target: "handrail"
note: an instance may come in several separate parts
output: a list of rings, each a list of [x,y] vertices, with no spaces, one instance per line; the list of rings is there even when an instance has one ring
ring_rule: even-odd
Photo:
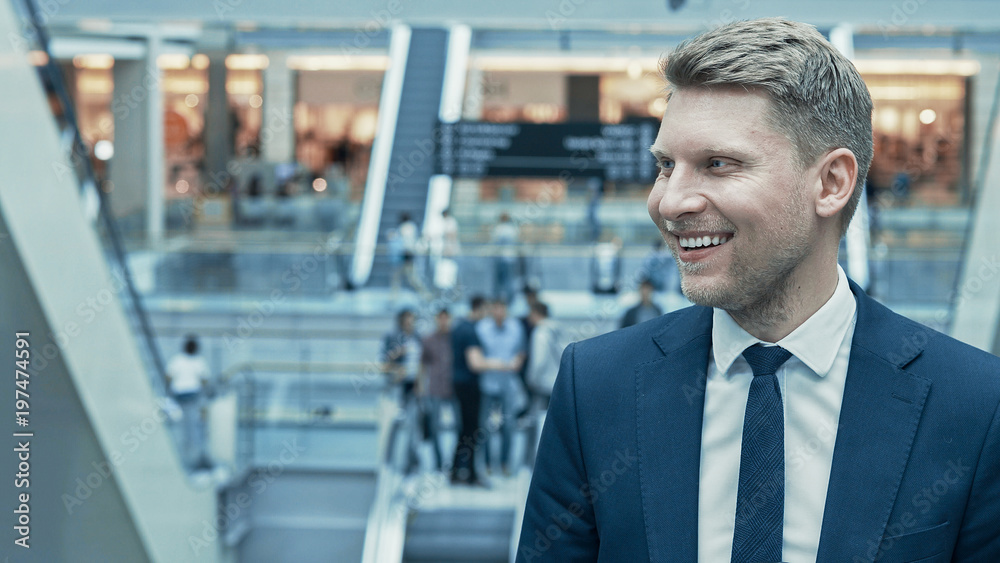
[[[50,47],[50,39],[40,17],[34,0],[23,0],[24,5],[37,36],[39,45],[47,56],[47,62],[43,67],[42,78],[47,81],[60,101],[66,122],[72,133],[72,153],[81,157],[71,161],[82,169],[81,191],[91,184],[97,190],[99,204],[99,215],[107,232],[113,255],[121,272],[132,307],[142,333],[144,342],[162,394],[166,392],[166,372],[163,360],[155,341],[150,323],[129,269],[117,223],[110,210],[110,206],[105,193],[99,188],[88,151],[81,135],[74,106]]]
[[[386,331],[380,330],[317,329],[266,328],[262,327],[254,330],[254,338],[289,338],[293,337],[299,340],[380,340]],[[175,336],[187,334],[192,332],[203,337],[222,337],[232,333],[233,329],[229,327],[206,327],[187,326],[183,327],[161,327],[157,330],[160,336]]]
[[[280,361],[249,361],[231,366],[223,371],[219,377],[220,383],[226,383],[237,374],[250,370],[256,373],[268,372],[273,373],[285,373],[289,372],[308,373],[324,373],[344,378],[355,376],[368,370],[373,370],[381,376],[377,363],[353,362],[302,362]]]
[[[376,482],[376,495],[366,528],[362,563],[380,563],[401,560],[405,541],[406,510],[404,509],[405,497],[402,493],[404,476],[399,469],[402,464],[394,459],[394,454],[399,451],[407,452],[408,444],[398,445],[398,441],[409,439],[410,434],[407,420],[396,407],[382,413],[383,432],[379,439],[383,449]]]
[[[405,71],[410,46],[411,28],[402,23],[392,25],[389,50],[390,65],[384,77],[378,112],[377,129],[373,143],[361,213],[355,235],[355,245],[354,260],[348,277],[357,288],[367,282],[371,271],[388,179],[400,103],[402,96]]]
[[[234,247],[234,243],[241,245],[241,241],[213,241],[193,241],[187,248],[171,250],[172,254],[203,254],[264,255],[298,254],[303,252],[288,247],[295,245],[302,246],[305,251],[315,247],[306,247],[306,243],[300,241],[271,244],[264,252],[246,248]],[[515,250],[543,251],[547,255],[576,257],[574,256],[588,257],[593,254],[594,243],[585,243],[530,241],[523,241],[514,246]],[[461,257],[494,257],[509,251],[509,247],[499,247],[486,240],[478,241],[463,238]],[[628,254],[645,255],[648,251],[648,245],[627,244],[622,247],[622,252]],[[374,255],[388,255],[388,244],[380,243],[375,246]],[[350,252],[346,250],[339,255],[349,256]],[[657,234],[653,231],[650,240],[652,241]],[[217,243],[220,247],[211,247]],[[656,228],[650,225],[651,230]]]

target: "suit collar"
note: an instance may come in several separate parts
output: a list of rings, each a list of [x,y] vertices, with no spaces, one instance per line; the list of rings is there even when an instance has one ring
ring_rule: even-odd
[[[680,310],[665,317],[666,323],[662,329],[654,335],[653,340],[665,355],[684,348],[699,337],[711,334],[712,322],[712,308],[699,306],[694,306]]]
[[[697,516],[702,420],[704,405],[704,394],[711,337],[712,312],[710,308],[692,307],[667,316],[667,324],[653,339],[665,355],[661,358],[635,367],[637,437],[641,496],[650,561],[671,561],[696,563],[697,559]]]
[[[915,434],[931,384],[929,379],[907,372],[904,368],[921,354],[928,329],[892,313],[869,297],[852,281],[851,288],[857,298],[858,316],[851,352],[824,513],[817,561],[872,561],[876,553],[869,553],[870,544],[878,545],[885,531],[910,454]]]

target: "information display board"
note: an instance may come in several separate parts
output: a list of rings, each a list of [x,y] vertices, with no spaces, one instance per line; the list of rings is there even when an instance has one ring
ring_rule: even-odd
[[[498,123],[463,121],[441,125],[436,150],[436,172],[462,178],[507,177],[595,177],[615,181],[653,183],[657,174],[656,162],[648,151],[657,133],[658,123],[655,119],[616,124],[580,123],[539,124],[535,123]]]

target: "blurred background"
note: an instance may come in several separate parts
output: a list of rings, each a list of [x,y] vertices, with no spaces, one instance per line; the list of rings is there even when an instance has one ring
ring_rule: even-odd
[[[862,206],[842,246],[841,261],[850,276],[891,309],[992,353],[1000,351],[1000,238],[991,227],[1000,215],[1000,150],[994,142],[1000,99],[1000,4],[988,0],[795,2],[787,0],[509,0],[505,2],[190,0],[127,2],[120,0],[4,0],[0,2],[0,127],[0,365],[31,357],[8,381],[3,415],[14,433],[0,458],[5,476],[29,469],[28,482],[1,488],[12,561],[442,562],[512,560],[546,393],[544,357],[576,341],[688,305],[644,203],[657,170],[648,152],[666,105],[658,60],[681,40],[736,19],[779,15],[813,24],[856,64],[874,97],[875,154]],[[493,300],[477,330],[508,324],[520,335],[514,348],[484,340],[485,353],[523,364],[506,391],[487,393],[476,435],[478,483],[454,482],[452,468],[461,418],[451,383],[450,336],[477,294]],[[30,461],[9,453],[29,438]]]

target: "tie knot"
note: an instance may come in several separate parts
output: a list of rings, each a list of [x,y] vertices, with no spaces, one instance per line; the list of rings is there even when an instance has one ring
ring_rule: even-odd
[[[786,350],[778,346],[764,346],[760,343],[749,347],[743,351],[743,355],[749,364],[755,377],[759,376],[775,374],[777,369],[786,361],[790,358],[792,354]]]

